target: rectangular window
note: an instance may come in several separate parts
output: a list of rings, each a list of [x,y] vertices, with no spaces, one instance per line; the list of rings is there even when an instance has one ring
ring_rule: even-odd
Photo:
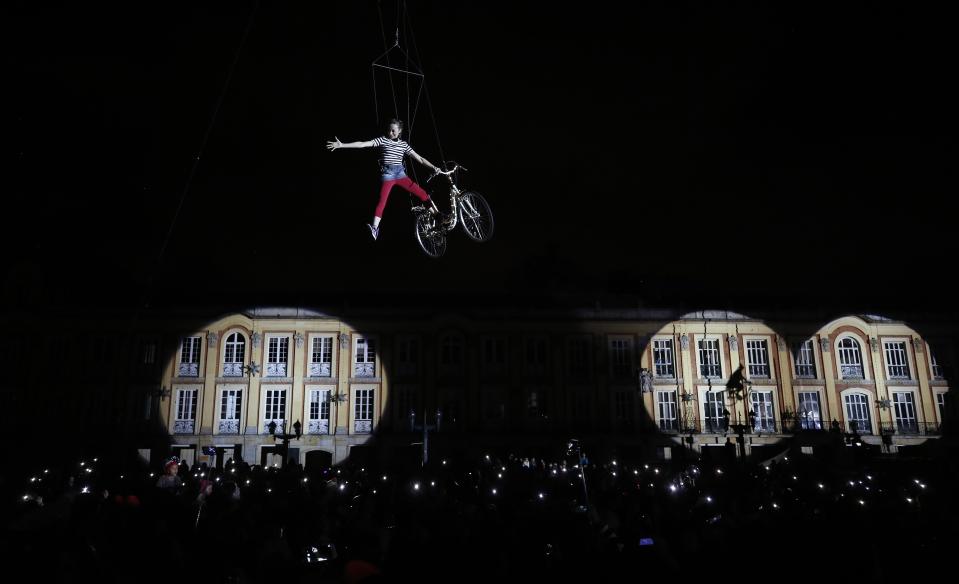
[[[496,375],[505,374],[506,370],[506,339],[499,337],[484,337],[481,342],[481,349],[483,368],[484,373],[488,375]]]
[[[805,430],[822,430],[821,412],[819,396],[818,392],[798,392],[798,412],[800,423],[800,427]]]
[[[865,394],[854,393],[846,395],[844,399],[846,408],[848,427],[851,432],[857,432],[860,434],[871,434],[872,430],[870,413],[868,399]]]
[[[770,378],[770,368],[768,354],[767,340],[746,340],[747,366],[749,377]]]
[[[528,414],[530,418],[540,418],[547,415],[547,406],[546,393],[541,390],[530,390],[528,394],[527,407],[528,405]]]
[[[463,363],[463,343],[460,337],[451,335],[447,335],[442,338],[440,345],[440,366],[448,368],[460,367]]]
[[[632,377],[633,373],[632,356],[632,340],[627,338],[614,338],[609,340],[610,375],[614,378],[623,379]]]
[[[156,363],[157,345],[156,341],[144,341],[142,345],[142,364],[147,365],[152,365]]]
[[[419,339],[412,337],[404,337],[397,340],[397,374],[405,376],[413,376],[417,374],[419,361]]]
[[[887,373],[888,379],[910,379],[910,374],[906,351],[906,343],[901,341],[889,341],[884,343],[884,350],[886,361]]]
[[[918,421],[916,417],[916,413],[914,401],[914,397],[912,392],[893,392],[892,395],[895,412],[895,419],[897,428],[900,433],[907,434],[914,434],[918,433]]]
[[[655,339],[653,343],[654,375],[656,377],[675,378],[675,373],[673,359],[673,341],[670,337],[669,339]]]
[[[766,391],[750,391],[751,405],[751,423],[755,432],[773,432],[775,429],[775,422],[773,412],[773,399],[772,392]]]
[[[354,429],[356,433],[368,433],[372,431],[373,409],[373,389],[359,389],[355,391],[354,416]]]
[[[727,431],[729,422],[728,415],[725,405],[725,391],[711,391],[705,393],[704,409],[705,417],[705,431],[714,433]]]
[[[939,416],[940,423],[945,420],[946,410],[946,398],[947,394],[944,392],[936,393],[936,400],[937,408]]]
[[[355,343],[354,362],[354,377],[375,377],[375,366],[376,362],[375,345],[375,340],[361,337],[356,339]]]
[[[413,427],[417,422],[417,418],[421,416],[422,412],[418,411],[417,405],[415,399],[416,393],[414,387],[398,387],[395,394],[396,406],[395,412],[397,427],[400,429],[408,429],[412,431]],[[411,412],[413,415],[411,420]]]
[[[235,434],[239,433],[239,423],[241,414],[242,394],[242,390],[224,390],[221,395],[219,433],[224,434]]]
[[[795,374],[797,378],[815,378],[816,374],[815,357],[813,351],[813,341],[809,339],[800,344],[794,352],[795,370]]]
[[[330,390],[326,389],[314,389],[309,391],[309,403],[308,401],[309,413],[307,431],[310,434],[329,434],[330,408]]]
[[[181,389],[177,391],[176,416],[174,422],[174,434],[190,434],[194,433],[198,394],[197,389]]]
[[[530,337],[525,339],[525,370],[527,374],[536,375],[542,375],[546,373],[547,363],[548,345],[547,338],[538,336],[536,337]]]
[[[311,346],[309,372],[310,377],[332,377],[332,352],[333,338],[329,336],[312,337]]]
[[[195,377],[199,376],[199,368],[201,339],[198,335],[193,337],[184,337],[181,342],[180,359],[178,370],[178,376],[183,377]]]
[[[591,365],[590,360],[590,339],[583,337],[569,339],[567,346],[567,372],[570,378],[576,380],[584,380],[589,378],[590,369]]]
[[[703,378],[717,379],[722,377],[722,368],[720,363],[719,340],[717,339],[698,340],[698,348],[700,368],[700,376]]]
[[[659,416],[659,427],[661,431],[678,431],[677,406],[676,391],[670,390],[668,391],[657,391],[657,404]]]
[[[265,402],[263,422],[265,429],[271,421],[277,423],[276,431],[282,431],[285,427],[286,389],[267,389],[265,392]]]
[[[266,377],[286,377],[288,369],[289,343],[289,337],[270,337],[268,340],[268,348],[266,370]]]

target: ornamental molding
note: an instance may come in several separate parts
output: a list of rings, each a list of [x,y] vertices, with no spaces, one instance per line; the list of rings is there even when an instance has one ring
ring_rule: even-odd
[[[680,341],[681,349],[685,351],[689,349],[689,336],[685,333],[684,333],[679,337]]]
[[[207,335],[208,348],[215,348],[217,344],[219,336],[216,332],[210,331]]]
[[[824,336],[820,339],[821,349],[823,353],[830,353],[830,342],[828,336]]]
[[[738,352],[738,338],[734,335],[728,335],[728,341],[729,347],[731,352]]]

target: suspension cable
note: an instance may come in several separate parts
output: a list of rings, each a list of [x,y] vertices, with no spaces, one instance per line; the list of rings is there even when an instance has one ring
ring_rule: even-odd
[[[158,253],[156,264],[148,280],[147,287],[144,297],[148,295],[160,266],[173,233],[179,216],[189,193],[205,148],[214,128],[219,111],[224,101],[242,51],[253,25],[260,0],[254,0],[254,5],[249,17],[240,42],[236,50],[223,86],[216,102],[209,122],[207,126],[196,154],[193,158],[193,162],[187,179],[182,190],[175,212]]]

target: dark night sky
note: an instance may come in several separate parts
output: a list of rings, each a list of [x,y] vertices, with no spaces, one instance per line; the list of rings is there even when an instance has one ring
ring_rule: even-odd
[[[375,2],[260,4],[179,215],[177,206],[255,4],[243,2],[37,5],[21,1],[6,9],[7,135],[14,182],[7,192],[5,293],[60,302],[133,303],[145,294],[153,303],[257,300],[306,303],[326,293],[562,291],[638,293],[653,304],[687,303],[713,305],[734,299],[812,305],[853,297],[863,310],[922,302],[922,308],[946,307],[955,266],[955,216],[944,209],[955,190],[955,39],[946,16],[902,2],[839,7],[827,4],[712,3],[711,8],[673,3],[593,2],[579,6],[510,2],[408,3],[410,34],[400,44],[420,58],[431,100],[419,108],[411,143],[434,163],[444,155],[471,168],[463,182],[488,196],[497,218],[495,239],[478,245],[455,233],[443,260],[429,260],[415,246],[406,194],[394,191],[378,243],[366,231],[378,185],[372,150],[325,151],[327,139],[366,140],[378,135],[370,64],[384,49]],[[396,2],[380,6],[389,38],[397,22]],[[156,261],[172,223],[169,245]]]

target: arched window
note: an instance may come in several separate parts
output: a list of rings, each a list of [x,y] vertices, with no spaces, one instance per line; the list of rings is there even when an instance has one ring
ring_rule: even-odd
[[[225,345],[223,364],[223,376],[242,376],[245,356],[245,339],[240,333],[235,332],[228,336]]]
[[[864,379],[864,373],[861,349],[859,343],[852,337],[848,336],[839,340],[838,347],[838,353],[841,377],[844,379]]]

